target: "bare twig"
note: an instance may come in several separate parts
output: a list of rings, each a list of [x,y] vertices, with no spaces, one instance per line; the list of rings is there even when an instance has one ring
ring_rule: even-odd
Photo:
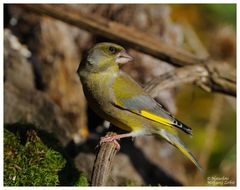
[[[145,85],[145,89],[151,96],[155,97],[160,90],[172,88],[180,85],[186,83],[193,83],[199,86],[205,90],[211,92],[211,91],[215,92],[219,92],[233,96],[236,96],[236,76],[235,69],[231,65],[223,63],[215,62],[208,65],[202,64],[195,65],[182,67],[161,75],[155,78]]]
[[[205,60],[197,57],[182,49],[171,46],[164,43],[159,39],[155,36],[151,36],[151,34],[142,33],[132,28],[123,25],[116,22],[113,22],[95,15],[85,15],[78,12],[70,7],[65,6],[53,5],[48,5],[40,4],[36,5],[24,4],[19,5],[19,6],[35,13],[40,14],[47,15],[54,18],[88,31],[95,34],[99,35],[111,40],[121,43],[150,55],[151,55],[165,61],[178,66],[186,65],[190,65],[204,62]]]
[[[115,144],[112,142],[107,142],[100,145],[98,153],[97,153],[92,174],[91,185],[94,186],[105,186],[111,169],[111,165],[114,158],[118,150],[116,148],[116,144]],[[110,136],[115,134],[117,133],[109,132],[108,131],[107,136]]]

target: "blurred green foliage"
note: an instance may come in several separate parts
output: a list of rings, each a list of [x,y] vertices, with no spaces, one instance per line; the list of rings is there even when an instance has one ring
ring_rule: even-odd
[[[207,4],[202,6],[201,11],[202,11],[208,15],[208,18],[215,22],[221,23],[222,24],[224,22],[230,24],[232,24],[234,27],[236,24],[236,4]]]
[[[186,85],[181,87],[182,88],[177,98],[178,111],[177,116],[178,118],[193,129],[193,138],[190,138],[184,134],[181,133],[179,134],[184,141],[187,145],[194,153],[199,160],[200,155],[204,153],[204,149],[205,142],[208,138],[212,138],[212,144],[210,148],[211,152],[207,161],[206,170],[205,176],[217,176],[221,175],[234,178],[236,173],[236,114],[235,110],[231,107],[227,99],[223,99],[221,115],[218,117],[221,117],[219,123],[216,127],[216,131],[208,137],[207,129],[210,119],[212,110],[214,105],[213,102],[216,97],[215,93],[209,93],[202,90],[197,87],[194,87],[190,85]],[[226,163],[230,166],[234,166],[228,171],[230,173],[224,173],[222,163]],[[225,96],[219,94],[217,96]]]
[[[211,34],[215,34],[220,30],[222,26],[227,25],[228,25],[236,29],[236,4],[172,4],[174,5],[170,5],[172,9],[171,15],[173,20],[176,22],[180,23],[183,21],[187,21],[194,29],[198,36],[206,47],[208,47],[212,42],[210,38],[212,38]]]
[[[182,19],[186,20],[192,24],[194,26],[201,30],[201,26],[205,28],[204,25],[210,27],[214,27],[219,24],[232,24],[234,27],[236,24],[236,4],[172,4],[174,5],[170,5],[172,9],[172,16],[173,20],[182,20]]]

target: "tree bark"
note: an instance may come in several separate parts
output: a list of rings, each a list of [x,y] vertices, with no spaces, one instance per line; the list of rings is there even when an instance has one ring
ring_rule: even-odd
[[[111,169],[112,162],[115,156],[118,151],[116,148],[116,144],[115,144],[112,142],[108,142],[101,144],[97,153],[92,174],[91,183],[92,186],[106,186],[106,185]],[[110,136],[115,134],[117,134],[113,132],[109,132],[108,131],[107,136]]]

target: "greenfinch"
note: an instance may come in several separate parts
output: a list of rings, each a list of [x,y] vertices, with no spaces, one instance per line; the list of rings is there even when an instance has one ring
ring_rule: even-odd
[[[111,141],[117,142],[116,140],[127,137],[135,137],[143,135],[158,135],[177,148],[195,164],[200,169],[202,169],[191,153],[182,142],[177,135],[177,128],[190,135],[192,134],[192,130],[188,127],[176,119],[169,113],[157,102],[141,88],[142,87],[128,75],[120,70],[119,66],[128,62],[133,59],[122,46],[112,43],[105,43],[97,43],[93,48],[91,48],[82,60],[77,71],[83,86],[83,90],[89,105],[99,116],[116,126],[124,130],[129,131],[129,133],[116,135],[102,138],[100,143]]]

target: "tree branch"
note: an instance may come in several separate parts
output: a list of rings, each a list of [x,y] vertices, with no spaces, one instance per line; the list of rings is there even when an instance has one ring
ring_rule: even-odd
[[[190,83],[195,84],[209,92],[218,92],[226,94],[233,96],[236,96],[236,74],[235,70],[231,65],[224,63],[213,62],[208,65],[202,64],[187,66],[175,69],[175,70],[165,73],[155,78],[148,83],[146,85],[144,89],[153,97],[157,96],[158,92],[165,89],[169,89],[178,86],[182,84]]]
[[[111,169],[112,162],[118,150],[116,148],[116,144],[115,144],[112,142],[107,142],[100,145],[98,153],[97,153],[92,174],[91,183],[92,186],[106,186],[107,180],[109,176]],[[110,136],[115,134],[117,134],[113,132],[109,132],[108,131],[107,136]]]
[[[194,65],[194,66],[176,70],[172,73],[168,73],[157,78],[150,82],[149,87],[144,88],[154,94],[158,90],[161,88],[169,88],[175,86],[180,83],[194,83],[208,91],[214,91],[224,93],[229,95],[236,96],[236,75],[235,77],[236,70],[232,67],[229,66],[230,79],[226,70],[222,69],[222,64],[209,59],[202,59],[195,56],[184,50],[165,44],[155,37],[145,33],[140,32],[134,29],[115,22],[113,22],[95,15],[96,16],[88,16],[80,13],[70,7],[59,5],[43,5],[45,4],[37,5],[23,4],[18,6],[36,13],[47,15],[67,23],[89,31],[93,33],[104,37],[108,39],[128,45],[128,46],[158,58],[162,60],[178,66]],[[167,80],[163,79],[167,77],[172,76]],[[199,63],[205,63],[203,64],[197,64]]]
[[[40,14],[47,15],[54,18],[88,31],[90,32],[125,45],[138,50],[142,52],[153,56],[169,63],[173,64],[177,66],[190,65],[204,62],[205,60],[197,57],[184,50],[166,44],[159,39],[155,36],[138,31],[133,28],[128,27],[124,25],[102,18],[96,15],[85,15],[78,12],[70,7],[57,5],[48,5],[40,4],[36,5],[26,4],[22,4],[18,7],[24,8],[35,13]]]

